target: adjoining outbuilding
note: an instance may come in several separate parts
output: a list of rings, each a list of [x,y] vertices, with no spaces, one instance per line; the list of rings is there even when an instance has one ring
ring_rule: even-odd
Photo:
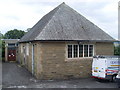
[[[82,78],[89,77],[91,76],[91,72],[92,58],[94,55],[113,55],[114,53],[114,49],[113,42],[116,40],[102,30],[76,11],[64,3],[62,3],[57,7],[44,16],[41,20],[36,23],[27,34],[23,36],[19,43],[18,53],[19,53],[18,61],[22,64],[35,76],[39,79],[58,79],[77,78]]]
[[[5,61],[16,61],[17,55],[17,44],[19,40],[20,39],[2,39],[5,43]]]

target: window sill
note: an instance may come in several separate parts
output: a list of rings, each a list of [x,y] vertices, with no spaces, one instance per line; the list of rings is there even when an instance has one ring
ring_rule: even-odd
[[[92,57],[83,57],[79,58],[66,58],[65,61],[75,61],[86,60],[90,60],[94,58]]]

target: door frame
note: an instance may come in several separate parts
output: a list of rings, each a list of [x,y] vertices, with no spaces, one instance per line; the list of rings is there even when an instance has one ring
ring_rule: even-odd
[[[23,64],[26,65],[27,65],[26,56],[26,47],[24,45],[23,50],[23,61],[24,59]]]
[[[32,73],[34,76],[34,44],[32,44]]]
[[[10,61],[16,61],[16,47],[7,47],[7,60]],[[10,50],[15,53],[12,55],[14,55],[14,59],[10,60],[9,55]],[[11,50],[11,48],[12,48],[12,49]],[[13,51],[13,49],[14,49],[14,50]],[[11,53],[10,52],[10,54],[11,54]]]

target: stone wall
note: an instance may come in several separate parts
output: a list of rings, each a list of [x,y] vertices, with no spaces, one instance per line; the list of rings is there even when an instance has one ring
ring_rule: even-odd
[[[23,47],[26,47],[27,43],[20,43],[18,49],[18,57],[17,61],[23,66],[25,66],[31,73],[32,71],[32,44],[29,44],[29,54],[27,55],[25,51],[24,53]],[[24,55],[25,55],[25,56],[24,57]]]
[[[61,79],[74,78],[81,78],[90,77],[91,73],[91,70],[92,58],[88,58],[74,59],[67,59],[66,54],[66,44],[68,43],[62,42],[51,42],[53,43],[48,42],[44,43],[46,42],[42,43],[41,44],[42,53],[41,57],[42,59],[43,73],[42,71],[43,77],[41,78],[46,79],[59,79],[63,78]]]
[[[68,59],[66,56],[66,48],[67,44],[77,44],[77,42],[35,42],[30,44],[29,45],[29,55],[25,56],[27,57],[27,64],[25,65],[31,73],[32,71],[32,45],[34,45],[34,73],[35,71],[34,75],[39,79],[60,79],[77,78],[86,78],[91,76],[92,58],[84,58],[72,59]],[[114,51],[113,48],[113,44],[111,43],[85,43],[88,44],[94,44],[95,56],[96,54],[103,55],[113,55]],[[24,54],[22,53],[20,53],[20,62],[21,60],[23,64],[24,62],[24,57],[23,59]],[[22,43],[18,46],[21,47],[22,47],[26,45],[26,43]]]
[[[107,42],[105,43],[106,42],[102,43],[98,42],[100,43],[96,43],[96,52],[95,50],[97,56],[98,55],[114,55],[114,47],[113,43],[108,42],[110,43]]]
[[[26,68],[32,73],[32,48],[34,44],[34,56],[33,54],[34,60],[34,65],[33,69],[34,67],[33,76],[34,74],[37,78],[39,76],[40,77],[42,69],[42,65],[40,65],[41,63],[40,59],[41,60],[40,54],[41,52],[40,47],[40,43],[38,42],[34,42],[36,43],[20,43],[18,49],[17,61],[23,66]],[[24,53],[23,47],[30,49],[28,51],[28,55],[27,53],[26,50],[27,52],[26,48]]]

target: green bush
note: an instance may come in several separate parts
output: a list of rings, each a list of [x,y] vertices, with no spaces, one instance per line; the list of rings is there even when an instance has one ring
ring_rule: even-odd
[[[2,60],[2,40],[0,38],[0,60]]]
[[[5,43],[6,42],[2,41],[2,61],[5,61]]]
[[[114,55],[120,55],[120,45],[116,47],[114,47]]]

